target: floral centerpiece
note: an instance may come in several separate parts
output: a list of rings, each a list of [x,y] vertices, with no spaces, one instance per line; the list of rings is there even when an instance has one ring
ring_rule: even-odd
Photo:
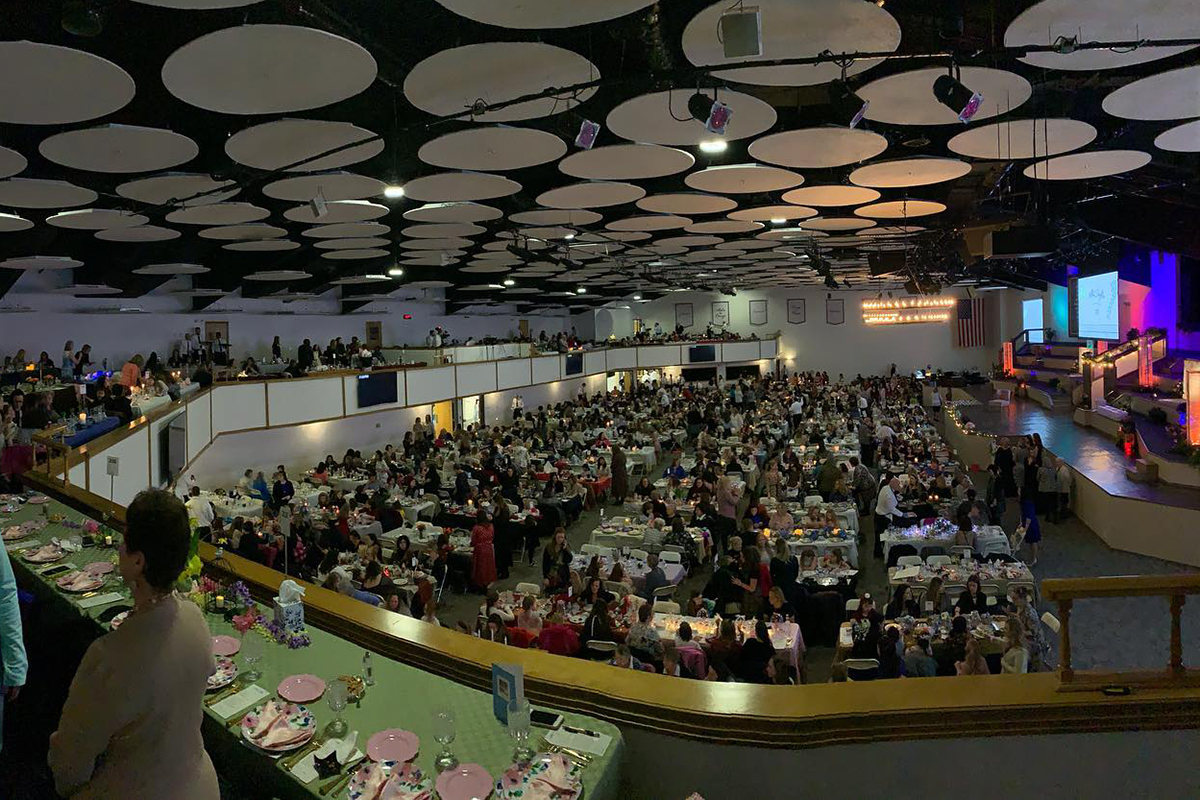
[[[292,649],[297,649],[311,645],[311,638],[304,629],[288,630],[280,623],[264,615],[252,597],[248,588],[244,582],[236,581],[226,590],[209,577],[204,576],[191,582],[189,597],[203,607],[209,607],[209,598],[215,597],[222,592],[227,592],[228,607],[232,614],[231,621],[235,629],[242,634],[252,630],[268,639]]]

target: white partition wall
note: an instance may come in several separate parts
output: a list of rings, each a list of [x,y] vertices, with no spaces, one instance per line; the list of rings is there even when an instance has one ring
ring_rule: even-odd
[[[105,450],[102,456],[89,459],[86,485],[89,491],[123,506],[128,505],[137,493],[151,485],[150,462],[150,426],[143,426],[131,436],[118,442]],[[110,476],[107,469],[110,457],[117,459],[116,468],[117,476]]]
[[[326,378],[303,379],[292,381],[267,381],[267,418],[269,426],[277,426],[343,416],[345,409],[343,382],[339,375]]]
[[[684,349],[679,345],[637,347],[638,368],[679,365],[685,363],[686,352],[680,352]]]
[[[778,357],[778,339],[773,338],[759,341],[760,358],[765,359],[770,359]]]
[[[553,356],[538,357],[532,358],[532,383],[536,384],[559,380],[562,376],[560,370],[560,358],[557,354]]]
[[[212,393],[203,393],[187,404],[187,459],[190,463],[212,439],[211,430],[211,399]]]
[[[584,374],[591,375],[608,371],[606,352],[602,351],[589,352],[584,352]]]
[[[407,397],[410,404],[424,404],[436,402],[456,397],[455,374],[456,367],[451,366],[408,371],[406,375],[407,387]]]
[[[462,396],[477,395],[497,391],[497,382],[498,362],[482,362],[477,364],[460,365],[455,368],[457,373],[457,389],[456,394]]]
[[[720,345],[721,350],[718,359],[726,362],[734,362],[756,360],[760,359],[760,343],[756,341],[748,341],[744,342],[727,342]]]
[[[530,359],[514,359],[510,360],[497,362],[497,389],[505,389],[525,386],[532,383],[532,363]]]
[[[607,370],[630,369],[634,369],[638,366],[637,361],[638,348],[618,348],[616,349],[610,349],[605,351]]]
[[[266,383],[247,383],[242,384],[219,386],[211,393],[212,413],[212,435],[215,436],[223,432],[262,427],[267,426],[266,413]]]

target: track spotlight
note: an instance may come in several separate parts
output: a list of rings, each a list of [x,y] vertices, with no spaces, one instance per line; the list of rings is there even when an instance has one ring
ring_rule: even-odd
[[[971,120],[979,110],[983,97],[980,93],[974,92],[950,74],[939,76],[935,81],[933,87],[933,93],[936,99],[956,113],[959,120],[965,124]]]
[[[404,190],[403,186],[393,184],[385,187],[383,193],[384,197],[390,199],[399,199],[404,197]]]
[[[869,101],[864,100],[851,90],[844,80],[836,80],[831,83],[830,93],[834,119],[850,128],[855,128],[862,119],[869,105]]]
[[[728,146],[727,142],[721,139],[707,140],[700,143],[699,147],[702,152],[710,154],[714,154],[724,152]]]
[[[706,131],[723,136],[733,111],[728,105],[712,98],[702,92],[696,92],[688,99],[688,111],[693,118],[705,123]]]

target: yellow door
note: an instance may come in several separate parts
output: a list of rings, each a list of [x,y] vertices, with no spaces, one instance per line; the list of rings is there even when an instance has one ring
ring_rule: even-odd
[[[432,408],[435,436],[440,434],[443,429],[451,432],[455,431],[452,401],[448,400],[433,404]]]

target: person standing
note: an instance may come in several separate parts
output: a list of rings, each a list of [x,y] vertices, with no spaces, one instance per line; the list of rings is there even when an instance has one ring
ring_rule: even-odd
[[[132,592],[135,607],[121,628],[91,643],[72,682],[56,731],[50,736],[48,760],[59,794],[79,798],[140,797],[168,796],[177,800],[215,800],[220,797],[215,770],[204,748],[201,727],[207,680],[215,669],[208,626],[198,606],[176,594],[173,587],[188,559],[190,535],[185,506],[168,492],[150,488],[136,496],[126,511],[126,533],[119,551],[119,573]]]
[[[477,512],[476,523],[471,533],[472,562],[472,584],[482,591],[486,591],[489,586],[497,580],[496,560],[494,549],[494,529],[490,518],[487,512],[481,509]]]
[[[614,442],[612,446],[612,485],[613,505],[622,505],[628,493],[628,477],[626,465],[626,455],[619,443]]]
[[[1073,476],[1072,470],[1065,460],[1059,458],[1057,462],[1057,502],[1060,520],[1070,514],[1070,505]]]
[[[197,527],[197,532],[201,540],[208,541],[211,534],[215,513],[212,503],[200,495],[200,487],[192,486],[189,492],[189,498],[185,504],[190,520],[195,520]],[[247,473],[246,480],[250,477]]]
[[[897,500],[897,494],[900,490],[900,481],[893,476],[889,481],[883,482],[877,500],[875,510],[875,536],[874,555],[879,558],[883,558],[882,536],[891,523],[900,516]]]
[[[16,582],[7,550],[0,548],[0,668],[0,747],[2,743],[4,710],[6,702],[15,700],[26,680],[28,664],[24,645]]]
[[[1032,559],[1026,563],[1031,568],[1037,564],[1041,537],[1040,526],[1033,494],[1029,489],[1023,487],[1020,499],[1020,512],[1021,524],[1025,529],[1024,542],[1030,544]]]

